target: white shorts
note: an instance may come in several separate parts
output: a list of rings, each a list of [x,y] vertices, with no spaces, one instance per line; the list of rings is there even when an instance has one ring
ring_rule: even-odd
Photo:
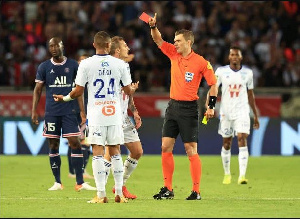
[[[127,116],[125,119],[124,124],[123,122],[124,139],[124,143],[127,143],[140,141],[137,130],[136,129],[134,125],[131,121],[129,117]]]
[[[228,120],[225,116],[221,116],[220,122],[219,125],[218,134],[223,135],[221,136],[225,138],[237,136],[237,133],[243,133],[250,134],[250,116],[245,116],[242,118],[238,118],[234,120]]]
[[[91,144],[95,144],[104,146],[107,145],[115,145],[124,144],[124,135],[122,125],[115,125],[113,126],[88,126],[88,143]]]

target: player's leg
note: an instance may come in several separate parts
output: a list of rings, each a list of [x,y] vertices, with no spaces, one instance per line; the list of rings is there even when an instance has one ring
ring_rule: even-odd
[[[109,153],[109,149],[108,146],[105,146],[105,150],[104,161],[105,169],[106,177],[105,182],[107,183],[108,178],[110,173],[111,167],[111,158]]]
[[[95,144],[92,144],[97,142],[101,145],[102,140],[98,141],[91,141],[93,154],[92,165],[93,173],[97,190],[97,195],[91,200],[87,202],[90,203],[107,203],[108,201],[106,194],[105,181],[105,173],[104,158],[103,160],[104,154],[104,146]],[[103,144],[105,143],[104,141]]]
[[[247,184],[248,181],[245,176],[246,176],[246,172],[248,163],[249,154],[247,144],[247,138],[250,132],[250,118],[251,117],[247,116],[239,119],[235,121],[235,129],[237,133],[239,152],[238,156],[239,166],[239,173],[238,184]]]
[[[84,182],[83,177],[83,155],[79,138],[80,134],[80,132],[76,115],[72,114],[68,115],[66,115],[62,117],[62,136],[67,139],[69,144],[71,148],[71,161],[72,165],[75,170],[76,178],[76,182],[75,189],[76,191],[87,190],[96,190],[96,188],[91,186]]]
[[[127,181],[133,172],[136,168],[138,164],[138,160],[139,160],[143,153],[142,145],[139,138],[138,133],[136,129],[132,123],[130,121],[128,117],[128,119],[129,123],[127,123],[128,125],[127,126],[123,128],[124,132],[124,139],[125,143],[124,144],[129,151],[129,154],[124,163],[123,188],[121,189],[123,190],[123,194],[126,198],[133,199],[137,198],[137,196],[133,194],[130,193],[125,185]]]
[[[54,185],[50,188],[47,190],[51,191],[58,190],[62,190],[63,188],[61,180],[61,176],[60,172],[61,166],[61,158],[59,153],[59,149],[60,139],[54,138],[48,138],[48,142],[50,150],[49,155],[50,165],[55,181]]]
[[[106,142],[105,141],[107,133],[107,128],[104,126],[89,126],[88,140],[92,147],[93,156],[92,161],[92,165],[93,173],[97,190],[97,196],[92,199],[93,200],[88,201],[88,203],[107,203],[108,201],[107,196],[106,198],[105,180],[105,176],[104,155],[104,146]],[[99,133],[99,135],[94,135],[91,133]]]
[[[50,188],[47,190],[51,191],[58,190],[62,190],[63,188],[61,181],[60,174],[61,162],[61,158],[59,152],[60,139],[61,131],[61,117],[49,116],[45,116],[44,125],[43,136],[47,138],[48,143],[49,147],[49,157],[50,165],[55,181],[54,185]]]
[[[222,136],[223,140],[223,143],[221,151],[221,155],[222,163],[224,171],[223,184],[230,184],[231,182],[231,173],[230,169],[231,159],[231,151],[232,139],[234,135],[234,131],[233,122],[227,119],[226,116],[221,116],[220,122],[219,124],[218,133]]]
[[[223,145],[221,151],[221,156],[224,173],[223,184],[230,184],[231,182],[231,173],[230,169],[231,159],[231,151],[232,137],[227,137],[229,138],[224,137],[223,140]]]
[[[76,178],[75,171],[72,165],[71,158],[71,148],[72,147],[68,146],[68,150],[67,154],[68,162],[69,172],[68,177],[72,178]]]
[[[123,195],[122,189],[123,183],[123,174],[124,172],[123,167],[123,163],[119,146],[124,143],[124,135],[122,125],[116,125],[108,127],[107,144],[109,152],[111,159],[113,174],[115,185],[115,202],[123,203],[127,202],[127,200]]]
[[[90,145],[87,145],[81,144],[81,148],[83,153],[83,169],[84,167],[83,177],[87,179],[94,179],[94,177],[89,174],[86,169],[89,159],[90,155]]]
[[[238,156],[239,168],[239,173],[238,184],[247,184],[248,181],[245,176],[246,176],[246,172],[248,163],[249,154],[247,144],[247,138],[248,134],[242,133],[238,133],[238,140],[239,152]]]

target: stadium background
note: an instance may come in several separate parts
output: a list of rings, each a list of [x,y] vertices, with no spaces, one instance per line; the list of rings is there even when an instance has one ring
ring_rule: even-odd
[[[227,52],[231,44],[238,44],[243,50],[244,58],[243,63],[253,68],[256,99],[260,114],[261,128],[257,131],[251,130],[248,143],[251,156],[258,156],[266,154],[277,155],[298,155],[300,149],[300,2],[275,1],[125,1],[1,1],[0,32],[0,154],[48,154],[46,141],[41,135],[41,125],[37,127],[30,125],[30,117],[35,74],[38,64],[49,58],[46,42],[53,36],[62,37],[65,47],[65,56],[76,59],[83,53],[95,54],[92,45],[93,35],[100,30],[106,30],[111,36],[118,35],[123,36],[135,57],[131,63],[132,77],[134,81],[140,80],[140,87],[135,96],[135,102],[143,120],[143,125],[140,131],[140,137],[143,144],[145,154],[160,154],[161,127],[168,96],[170,73],[170,64],[168,58],[161,53],[151,39],[149,27],[137,18],[143,11],[151,15],[158,13],[158,27],[165,41],[173,42],[175,30],[183,28],[194,30],[195,38],[194,50],[210,61],[214,69],[221,65],[227,64]],[[200,154],[219,154],[222,139],[217,133],[218,120],[214,119],[206,126],[200,126],[200,139],[199,150]],[[182,144],[179,140],[175,147],[175,154],[185,154]],[[207,86],[203,81],[199,94],[203,100]],[[42,124],[44,103],[44,96],[40,103],[39,110]],[[66,153],[67,144],[64,140],[60,152],[62,154]],[[237,153],[236,140],[232,152]]]

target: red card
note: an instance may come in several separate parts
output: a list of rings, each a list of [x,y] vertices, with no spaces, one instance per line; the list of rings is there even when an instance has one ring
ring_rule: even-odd
[[[139,19],[147,23],[149,22],[149,18],[151,18],[151,16],[144,12],[140,15]]]

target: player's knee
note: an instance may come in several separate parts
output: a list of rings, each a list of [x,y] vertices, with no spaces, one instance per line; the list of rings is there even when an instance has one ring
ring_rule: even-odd
[[[223,148],[226,150],[230,150],[231,148],[231,142],[223,142]]]
[[[137,160],[140,159],[140,158],[143,154],[143,150],[141,147],[140,149],[135,151],[132,155],[131,157]]]

